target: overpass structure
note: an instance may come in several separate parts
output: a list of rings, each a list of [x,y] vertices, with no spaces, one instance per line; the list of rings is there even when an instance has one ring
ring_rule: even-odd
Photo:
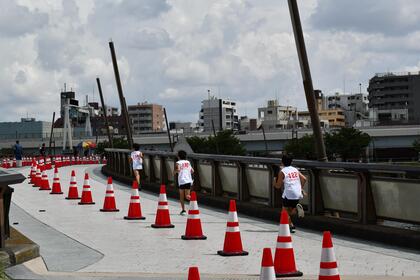
[[[237,165],[228,165],[229,160],[197,158],[200,162],[197,168],[203,187],[200,191],[199,203],[204,233],[208,236],[208,240],[185,241],[180,238],[184,231],[187,217],[177,215],[180,209],[176,200],[169,199],[169,208],[174,229],[155,230],[149,226],[154,220],[158,197],[153,188],[168,177],[168,192],[176,190],[170,180],[173,162],[162,153],[148,153],[145,161],[147,177],[154,174],[154,179],[146,178],[144,188],[140,195],[143,214],[147,220],[128,221],[121,218],[127,213],[130,196],[130,186],[114,180],[114,190],[117,206],[121,212],[104,213],[99,211],[106,191],[106,178],[101,172],[102,166],[68,166],[59,169],[63,191],[67,190],[71,169],[76,170],[77,186],[83,185],[83,173],[88,172],[91,178],[90,184],[95,205],[78,205],[77,201],[65,200],[64,196],[50,195],[35,188],[25,182],[11,186],[15,189],[12,201],[10,220],[18,230],[40,245],[41,258],[5,270],[12,279],[73,279],[77,280],[98,279],[186,279],[188,266],[198,265],[203,279],[258,279],[261,261],[262,247],[275,247],[277,237],[278,221],[272,222],[251,217],[243,213],[245,195],[236,193],[244,188],[237,189],[226,183],[235,179]],[[343,280],[363,279],[378,280],[417,279],[420,275],[420,257],[417,251],[360,239],[347,237],[331,228],[340,272]],[[205,205],[206,193],[222,201],[226,192],[238,198],[240,228],[245,249],[250,252],[248,256],[226,258],[217,255],[216,251],[222,249],[228,209]],[[299,228],[292,237],[297,266],[305,275],[299,279],[317,279],[321,248],[321,232]],[[260,183],[267,179],[265,169],[253,162],[252,172],[253,176],[247,180],[251,196],[247,203],[258,205],[255,211],[262,211],[275,201],[268,203],[264,198],[269,196],[269,187]],[[124,162],[127,151],[109,150],[111,162],[103,171],[130,174]],[[211,161],[221,168],[219,174],[213,172],[213,178],[220,177],[223,193],[215,196],[208,187]],[[18,170],[26,175],[29,170],[24,168]],[[51,179],[53,172],[46,171]],[[307,210],[308,219],[312,210]]]
[[[416,139],[420,139],[420,126],[393,126],[391,127],[379,127],[363,128],[360,130],[368,134],[373,138],[369,147],[370,150],[379,149],[402,148],[412,148],[412,144]],[[283,150],[285,144],[296,135],[300,138],[313,132],[307,129],[297,130],[286,130],[270,131],[266,132],[266,139],[268,151],[279,151]],[[149,134],[133,135],[133,141],[141,144],[143,149],[169,150],[169,141],[166,133],[155,133]],[[265,143],[263,133],[259,131],[236,135],[244,145],[248,152],[258,152],[265,151]],[[43,143],[48,143],[49,139],[49,135],[43,135],[39,136],[31,134],[25,135],[21,134],[19,139],[24,148],[30,152],[36,152],[36,149]],[[93,137],[81,134],[73,136],[73,142],[76,145],[82,141],[101,142],[107,140],[106,136]],[[54,140],[57,154],[61,152],[63,146],[62,135],[56,134]],[[184,136],[186,137],[193,136],[206,137],[210,135],[206,133],[192,134],[183,134],[172,133],[173,142],[177,141],[178,137]],[[14,144],[16,139],[0,139],[0,148],[10,148]]]

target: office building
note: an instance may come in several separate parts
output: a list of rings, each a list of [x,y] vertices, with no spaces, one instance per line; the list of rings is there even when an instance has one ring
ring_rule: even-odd
[[[163,108],[161,105],[145,103],[139,103],[136,105],[129,105],[127,108],[133,134],[138,134],[146,132],[159,132],[163,130],[165,126],[165,122]]]
[[[337,93],[330,96],[322,96],[323,108],[330,110],[341,109],[345,117],[345,121],[347,126],[353,126],[357,121],[362,120],[367,120],[369,117],[368,99],[368,95],[364,93],[348,94],[341,94]]]
[[[260,125],[260,123],[258,119],[254,118],[250,118],[247,116],[241,116],[240,119],[240,130],[243,131],[253,131],[258,129]]]
[[[52,123],[43,121],[36,121],[35,118],[22,118],[20,122],[0,122],[0,139],[16,139],[16,140],[28,138],[45,138],[49,137],[51,129]]]
[[[297,108],[292,106],[283,106],[279,105],[277,100],[269,100],[266,107],[258,108],[258,121],[265,127],[263,128],[268,130],[273,129],[284,129],[293,128],[298,116]]]
[[[228,130],[239,130],[239,121],[236,106],[236,102],[225,99],[219,99],[209,95],[209,98],[202,101],[201,109],[199,113],[199,119],[198,123],[201,129],[206,132],[211,132],[214,126],[215,131]]]
[[[376,125],[410,124],[420,124],[420,72],[415,72],[393,73],[390,72],[386,73],[379,73],[370,79],[368,88],[369,98],[370,117]]]
[[[346,123],[345,119],[344,110],[341,108],[328,108],[325,100],[326,100],[321,90],[314,90],[316,100],[316,104],[320,121],[322,127],[330,127],[334,128],[345,127]],[[297,127],[311,127],[311,121],[309,111],[302,111],[298,113],[298,120]]]

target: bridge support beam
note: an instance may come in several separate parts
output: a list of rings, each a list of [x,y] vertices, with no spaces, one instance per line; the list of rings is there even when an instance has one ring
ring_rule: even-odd
[[[356,172],[357,179],[358,185],[358,221],[363,224],[375,224],[377,219],[376,218],[376,210],[372,192],[370,181],[370,176],[369,172]]]

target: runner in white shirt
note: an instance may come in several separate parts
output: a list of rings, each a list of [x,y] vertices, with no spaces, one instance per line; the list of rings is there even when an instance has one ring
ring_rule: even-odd
[[[194,171],[190,163],[186,158],[187,154],[185,151],[181,150],[178,153],[178,159],[179,159],[176,163],[175,170],[175,174],[178,174],[178,182],[180,198],[180,202],[182,210],[179,215],[186,215],[185,206],[185,199],[190,200],[190,190],[193,182],[192,175]]]
[[[282,201],[282,208],[287,211],[289,215],[289,223],[290,229],[293,234],[295,227],[290,218],[290,216],[297,213],[299,217],[304,217],[304,212],[301,204],[299,204],[299,199],[303,198],[303,193],[302,186],[304,186],[307,180],[305,176],[300,173],[295,167],[291,166],[292,160],[293,160],[291,156],[286,154],[282,158],[282,163],[284,167],[280,170],[278,174],[277,179],[274,185],[275,188],[283,188]]]
[[[140,179],[140,173],[143,168],[143,155],[140,151],[140,147],[139,144],[135,143],[133,145],[134,150],[131,154],[130,158],[130,162],[132,163],[133,172],[136,180],[137,181],[139,190],[141,190]]]

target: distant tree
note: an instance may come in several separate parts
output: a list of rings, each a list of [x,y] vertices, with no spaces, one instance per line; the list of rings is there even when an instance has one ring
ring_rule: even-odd
[[[123,137],[115,137],[111,140],[113,140],[113,147],[119,149],[128,149],[129,145],[128,146],[128,141]],[[96,149],[96,153],[101,155],[105,153],[105,148],[110,148],[109,141],[98,142]]]
[[[284,148],[284,150],[288,153],[292,153],[294,157],[294,158],[301,159],[314,160],[317,158],[315,148],[315,142],[314,137],[311,133],[311,135],[307,134],[299,139],[293,139],[287,142]]]
[[[217,133],[216,137],[209,137],[210,145],[208,146],[213,146],[213,148],[218,149],[220,154],[229,155],[244,155],[246,154],[246,150],[245,148],[238,138],[234,135],[232,130],[225,130]],[[211,143],[211,140],[215,141],[215,144]]]
[[[195,153],[217,154],[232,155],[246,155],[246,150],[240,140],[235,136],[231,130],[225,130],[217,133],[216,136],[202,137],[195,136],[187,138],[187,141]]]
[[[194,136],[192,137],[188,137],[187,140],[188,144],[191,146],[192,150],[196,153],[210,153],[209,151],[209,147],[207,147],[208,143],[207,142],[207,138],[203,137]]]
[[[329,159],[334,159],[336,155],[340,157],[345,161],[351,159],[359,159],[370,142],[370,136],[367,134],[353,128],[341,128],[341,129],[332,133],[324,133],[324,141],[326,148],[326,152]],[[315,160],[317,157],[315,145],[315,140],[313,135],[306,135],[299,139],[293,139],[287,142],[284,149],[287,152],[293,154],[295,158],[302,159]]]
[[[11,148],[0,148],[0,156],[6,157],[7,156],[12,156],[13,154],[13,149]]]
[[[363,153],[370,142],[370,136],[367,134],[361,131],[351,127],[346,127],[332,133],[327,133],[325,136],[325,143],[327,148],[327,152],[330,157],[335,154],[339,155],[344,161],[351,159],[359,159],[363,154]]]

